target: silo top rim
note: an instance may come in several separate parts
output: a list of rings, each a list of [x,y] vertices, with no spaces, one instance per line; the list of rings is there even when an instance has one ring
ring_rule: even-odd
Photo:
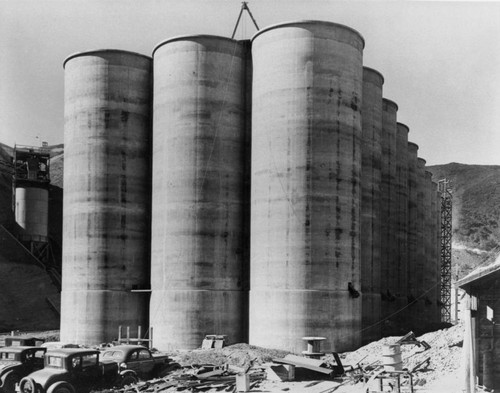
[[[413,146],[418,149],[419,147],[416,143],[412,142],[409,141],[408,144],[408,146]]]
[[[417,160],[421,162],[423,162],[423,164],[426,164],[426,160],[420,157],[418,157]]]
[[[426,169],[425,174],[429,176],[429,175],[432,176],[433,176],[432,172],[431,172],[427,170]]]
[[[400,109],[399,108],[397,104],[393,101],[389,99],[385,98],[383,98],[383,101],[395,107],[396,110]]]
[[[244,40],[238,40],[240,41],[227,37],[214,35],[204,34],[195,34],[191,35],[185,35],[175,36],[162,41],[155,46],[152,52],[153,57],[157,49],[166,44],[169,43],[177,41],[186,40],[194,38],[206,38],[224,40],[236,43],[240,43],[238,42]]]
[[[360,40],[361,38],[363,49],[365,46],[365,41],[363,36],[356,30],[348,26],[341,24],[333,22],[316,20],[300,20],[294,21],[283,22],[271,25],[264,28],[258,31],[252,36],[251,40],[252,42],[261,34],[270,30],[271,30],[283,27],[303,25],[310,24],[331,26],[340,27],[349,30],[359,36]]]
[[[406,124],[399,122],[397,122],[397,125],[402,127],[406,129],[407,131],[408,132],[409,132],[409,128]]]
[[[136,52],[124,50],[116,49],[97,49],[95,50],[91,50],[73,53],[66,58],[63,63],[63,68],[65,68],[66,63],[70,60],[74,58],[84,56],[96,54],[101,53],[120,53],[139,56],[145,58],[149,60],[153,59],[149,56]]]
[[[381,72],[378,71],[370,67],[364,66],[363,65],[363,69],[374,73],[378,75],[382,80],[382,84],[384,84],[385,80],[384,77]]]

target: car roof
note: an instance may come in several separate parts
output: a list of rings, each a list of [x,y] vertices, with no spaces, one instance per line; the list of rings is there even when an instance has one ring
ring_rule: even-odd
[[[58,348],[56,349],[48,349],[46,353],[48,355],[67,357],[74,355],[80,354],[82,355],[95,354],[99,354],[98,350],[89,349],[75,348]]]
[[[44,350],[47,348],[43,348],[38,346],[9,346],[5,347],[2,347],[0,348],[0,352],[21,352],[25,350],[32,349],[40,349]]]

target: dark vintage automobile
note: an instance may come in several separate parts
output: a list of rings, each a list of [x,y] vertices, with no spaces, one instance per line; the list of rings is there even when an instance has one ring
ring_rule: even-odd
[[[120,370],[118,363],[112,362],[100,362],[100,352],[96,350],[76,348],[62,348],[47,351],[44,357],[44,368],[33,373],[22,379],[19,384],[19,391],[22,393],[63,393],[88,392],[94,389],[110,388],[116,386],[120,387],[137,382],[137,376],[133,370]]]
[[[4,393],[14,393],[16,384],[19,383],[22,378],[35,371],[43,368],[43,359],[46,349],[44,348],[29,346],[9,346],[0,348],[0,390]]]
[[[179,367],[177,363],[172,363],[170,358],[165,355],[153,355],[148,348],[138,345],[118,345],[118,346],[106,348],[102,353],[102,362],[114,362],[118,363],[121,370],[131,370],[135,372],[140,379],[145,379],[154,378],[160,376],[167,371],[174,368]]]
[[[4,339],[5,343],[5,346],[41,346],[45,341],[44,339],[28,336],[9,336]]]

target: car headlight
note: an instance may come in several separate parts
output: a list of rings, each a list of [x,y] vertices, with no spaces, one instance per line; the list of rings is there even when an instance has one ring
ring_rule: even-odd
[[[121,368],[119,369],[127,369],[127,364],[125,363],[120,363],[119,367]]]

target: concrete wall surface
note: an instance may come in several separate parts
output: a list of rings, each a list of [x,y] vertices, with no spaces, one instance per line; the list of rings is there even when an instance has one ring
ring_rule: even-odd
[[[251,237],[250,344],[296,351],[305,349],[301,336],[325,336],[324,350],[346,351],[360,345],[361,299],[350,297],[349,284],[360,291],[360,216],[362,53],[364,42],[360,34],[347,27],[331,23],[306,21],[273,26],[259,31],[253,38],[253,64]]]
[[[98,344],[116,339],[119,325],[130,326],[134,333],[138,326],[148,327],[148,294],[130,291],[149,287],[150,180],[151,88],[152,81],[151,58],[131,52],[105,50],[74,55],[65,61],[65,143],[62,292],[61,317],[61,340],[83,344]]]

